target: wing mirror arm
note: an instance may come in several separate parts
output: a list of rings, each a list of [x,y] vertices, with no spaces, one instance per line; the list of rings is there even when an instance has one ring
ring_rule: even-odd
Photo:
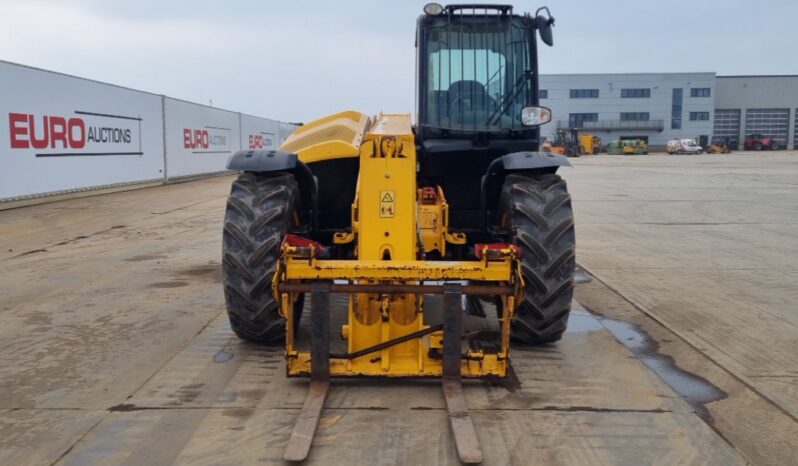
[[[549,46],[553,46],[553,31],[552,31],[555,20],[551,15],[548,7],[545,6],[538,9],[535,14],[535,26],[543,43]],[[540,13],[545,11],[545,16]]]

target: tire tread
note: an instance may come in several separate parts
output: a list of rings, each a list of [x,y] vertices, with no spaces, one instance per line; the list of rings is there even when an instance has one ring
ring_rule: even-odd
[[[241,338],[250,341],[270,344],[280,342],[285,337],[285,324],[272,293],[272,284],[279,253],[279,245],[292,224],[288,213],[294,211],[299,201],[298,186],[292,175],[284,173],[268,174],[243,173],[233,182],[227,204],[223,230],[223,277],[225,301],[232,330]]]
[[[511,326],[513,340],[531,344],[553,343],[561,338],[566,329],[573,295],[575,264],[575,237],[572,205],[565,181],[557,174],[511,174],[506,178],[500,202],[504,218],[508,218],[512,242],[521,249],[521,272],[526,284],[524,295]]]

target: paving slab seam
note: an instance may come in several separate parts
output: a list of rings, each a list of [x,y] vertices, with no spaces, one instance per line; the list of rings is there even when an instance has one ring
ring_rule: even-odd
[[[226,311],[221,310],[207,321],[197,332],[172,354],[172,356],[166,360],[154,370],[152,374],[148,377],[140,384],[130,392],[126,399],[130,399],[152,379],[169,363],[193,342],[193,340],[201,334],[218,318]]]
[[[107,415],[101,417],[88,429],[84,433],[78,437],[76,441],[71,444],[66,450],[53,461],[48,466],[54,466],[67,456],[77,445],[91,433],[106,419],[109,414],[105,414]]]
[[[27,411],[40,411],[44,412],[51,411],[67,411],[90,412],[100,412],[105,411],[105,409],[99,408],[91,408],[69,407],[15,407],[13,408],[2,408],[2,410],[6,410],[10,412]]]
[[[529,412],[538,411],[561,412],[570,412],[611,413],[651,413],[655,414],[666,413],[679,414],[671,410],[663,409],[635,409],[613,408],[604,408],[584,406],[570,406],[566,407],[546,406],[547,407],[515,408],[469,408],[469,411],[476,412],[501,412],[505,411],[510,412]],[[410,410],[419,411],[446,411],[446,408],[423,407],[411,407]],[[349,408],[324,408],[327,409],[351,409]]]
[[[16,255],[2,259],[0,261],[7,261],[23,257],[42,252],[47,252],[54,247],[67,245],[96,236],[116,230],[126,228],[126,225],[113,225],[111,227],[84,235],[81,235],[55,243],[45,247],[26,251]]]
[[[766,391],[759,387],[751,380],[746,376],[728,368],[718,362],[712,357],[698,347],[692,340],[681,331],[671,327],[644,307],[623,294],[619,290],[591,271],[592,270],[581,263],[577,264],[589,274],[617,295],[636,309],[656,322],[665,329],[669,331],[678,337],[692,349],[703,355],[717,367],[736,379],[741,383],[764,399],[770,404],[789,417],[798,423],[798,417],[789,410],[782,406],[771,398]]]
[[[195,333],[187,342],[175,351],[170,358],[165,361],[159,366],[153,370],[152,374],[148,377],[131,392],[125,399],[131,398],[166,366],[170,362],[185,349],[190,345],[193,340],[210,326],[212,322],[216,320],[224,311],[221,310],[207,321],[200,330]],[[61,454],[57,459],[50,463],[50,466],[56,465],[63,459],[90,434],[104,421],[115,412],[109,407],[103,416],[80,436],[72,445]]]

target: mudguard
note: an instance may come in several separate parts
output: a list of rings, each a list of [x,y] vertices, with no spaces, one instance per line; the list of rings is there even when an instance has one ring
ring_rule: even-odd
[[[316,231],[318,224],[318,192],[317,181],[307,165],[302,162],[295,153],[276,150],[244,150],[237,152],[230,156],[227,163],[227,169],[245,172],[267,173],[272,172],[289,172],[294,176],[299,188],[304,208],[302,222],[312,231]]]
[[[288,171],[292,170],[296,167],[298,158],[296,154],[277,150],[242,150],[231,155],[227,163],[227,169],[248,172],[261,172]]]
[[[555,168],[565,166],[572,166],[565,156],[559,154],[544,152],[534,152],[528,151],[526,152],[517,152],[504,155],[500,159],[504,169],[508,171],[541,169],[550,168]]]
[[[514,172],[555,173],[559,167],[571,167],[570,163],[565,156],[547,152],[524,151],[520,152],[509,153],[494,160],[489,166],[482,178],[481,187],[481,195],[482,229],[487,230],[491,223],[491,212],[495,212],[497,208],[503,183],[507,175]]]

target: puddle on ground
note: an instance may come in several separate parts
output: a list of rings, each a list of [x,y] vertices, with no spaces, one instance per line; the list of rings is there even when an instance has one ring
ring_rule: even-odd
[[[704,378],[680,368],[670,356],[659,353],[659,343],[651,338],[648,334],[638,326],[630,322],[608,318],[589,311],[582,311],[588,313],[593,319],[605,328],[651,370],[655,373],[673,390],[683,399],[688,402],[698,415],[711,424],[712,418],[704,404],[728,397],[727,393],[720,389]],[[567,331],[571,331],[571,319]]]
[[[603,327],[597,317],[582,309],[575,308],[571,312],[569,316],[566,333],[580,333],[596,331],[602,329]]]
[[[574,284],[581,284],[588,283],[592,282],[593,278],[586,272],[578,266],[574,274]]]
[[[238,396],[237,397],[237,392],[233,390],[234,391],[231,391],[223,392],[217,399],[218,402],[227,403],[235,402],[237,400]]]
[[[592,310],[582,308],[575,301],[569,319],[566,333],[581,333],[597,331],[605,328],[621,343],[625,346],[642,362],[682,398],[690,404],[698,415],[708,422],[713,420],[704,404],[728,397],[727,393],[717,387],[702,377],[682,369],[676,365],[672,357],[659,353],[659,343],[651,338],[648,334],[638,326],[630,322],[606,317]]]
[[[213,357],[213,361],[216,363],[224,363],[229,361],[233,359],[234,356],[232,352],[227,351],[223,350],[221,350],[216,353],[215,353]]]

